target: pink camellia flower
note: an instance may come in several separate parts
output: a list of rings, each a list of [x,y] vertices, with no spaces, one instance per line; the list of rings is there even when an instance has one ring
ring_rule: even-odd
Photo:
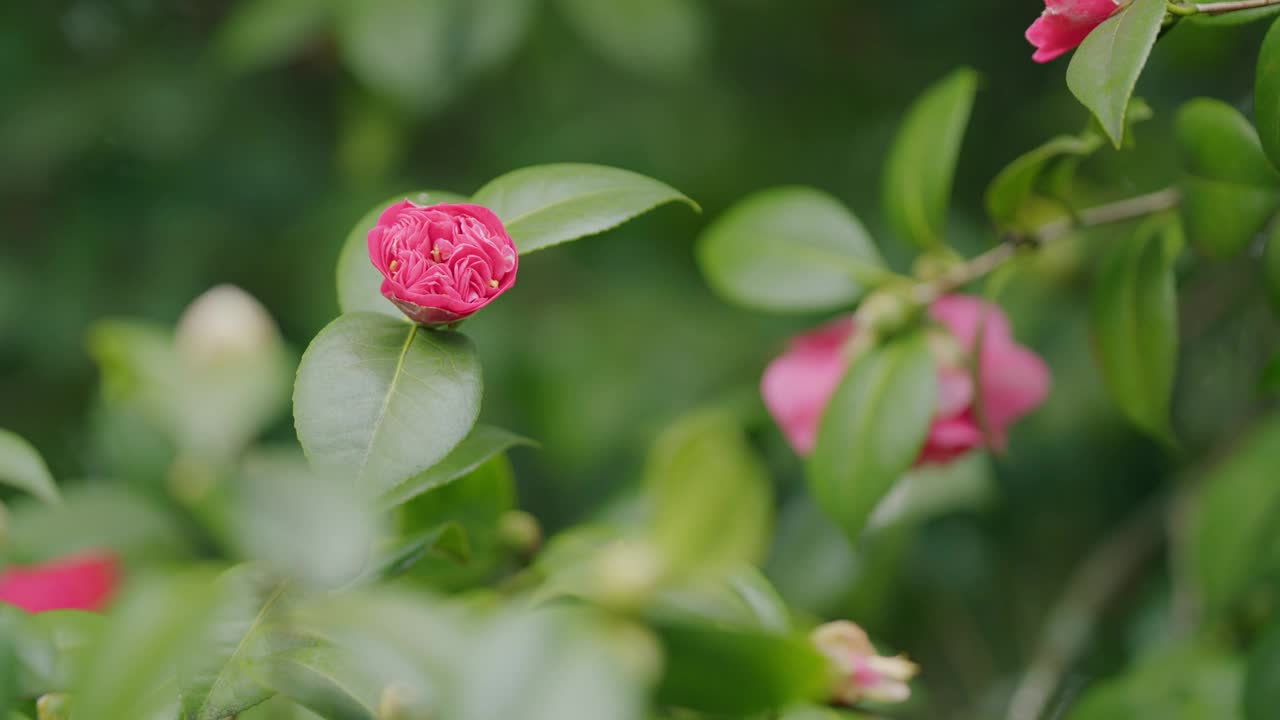
[[[11,566],[0,572],[0,602],[11,604],[33,613],[65,609],[93,611],[102,610],[114,594],[119,578],[119,570],[116,558],[108,553],[95,552],[66,558],[43,564],[25,567]]]
[[[1040,358],[1014,342],[1008,320],[998,307],[974,297],[954,295],[941,298],[930,307],[930,317],[942,327],[930,340],[939,375],[938,401],[932,425],[917,464],[946,462],[991,442],[997,450],[1003,448],[1010,425],[1044,401],[1050,385],[1049,370]],[[766,368],[760,387],[764,403],[797,453],[807,456],[814,448],[819,424],[830,400],[849,367],[847,349],[857,334],[853,317],[844,317],[793,339],[786,351]],[[980,327],[983,333],[976,394],[969,360],[975,351]]]
[[[1037,62],[1046,63],[1077,47],[1095,28],[1128,3],[1128,0],[1046,0],[1046,9],[1026,32],[1026,37],[1037,49],[1032,58]]]
[[[830,662],[834,670],[832,697],[838,703],[851,706],[865,699],[881,703],[900,703],[910,698],[909,682],[919,671],[919,667],[902,656],[880,656],[864,630],[852,622],[837,621],[822,625],[812,633],[811,640],[818,649]]]
[[[421,207],[405,199],[385,210],[369,233],[367,239],[371,262],[385,276],[380,291],[413,321],[426,325],[446,325],[460,321],[486,305],[514,285],[519,254],[499,218],[487,208],[470,204],[443,204]]]

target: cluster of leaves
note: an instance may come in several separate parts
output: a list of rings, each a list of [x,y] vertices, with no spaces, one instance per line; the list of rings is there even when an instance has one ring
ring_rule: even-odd
[[[9,608],[1,618],[0,704],[15,718],[259,718],[619,718],[685,716],[748,717],[785,707],[788,719],[855,717],[822,708],[830,680],[828,664],[807,639],[807,619],[795,616],[759,572],[772,524],[773,497],[768,475],[733,414],[715,408],[694,413],[660,435],[646,465],[644,491],[627,511],[542,541],[536,520],[517,509],[510,448],[534,443],[503,429],[477,424],[483,376],[472,344],[461,332],[428,330],[404,320],[377,291],[381,279],[366,260],[364,236],[388,200],[355,224],[337,267],[343,314],[319,334],[302,356],[292,385],[294,418],[306,459],[294,447],[258,443],[261,432],[287,406],[293,356],[272,331],[210,354],[192,308],[174,331],[134,322],[108,321],[94,328],[89,345],[103,372],[102,420],[129,442],[114,470],[123,478],[149,476],[129,464],[154,462],[164,485],[145,489],[122,482],[89,483],[61,496],[38,454],[15,436],[0,435],[0,478],[40,497],[13,507],[9,558],[30,563],[94,546],[123,556],[132,576],[107,616],[67,610],[31,615]],[[606,230],[666,202],[692,202],[662,182],[596,165],[530,167],[498,178],[469,198],[499,212],[522,254]],[[185,568],[147,571],[159,557],[188,560]],[[447,193],[409,193],[419,202],[463,198]],[[728,506],[736,510],[716,524],[706,520]]]
[[[439,110],[470,81],[503,65],[520,45],[543,5],[540,0],[384,0],[376,3],[357,0],[254,0],[239,5],[221,28],[217,51],[227,66],[238,71],[251,71],[297,57],[302,52],[324,46],[323,39],[331,39],[347,69],[373,94],[386,98],[397,110],[421,115]],[[589,44],[618,65],[639,74],[662,78],[688,72],[702,55],[706,33],[705,11],[693,0],[615,0],[606,5],[588,0],[557,0],[552,4]]]
[[[1134,426],[1176,453],[1179,443],[1172,419],[1179,350],[1179,276],[1198,262],[1222,262],[1251,251],[1262,256],[1257,279],[1273,298],[1280,297],[1280,184],[1280,22],[1267,34],[1258,63],[1254,125],[1235,107],[1216,99],[1196,98],[1178,110],[1174,124],[1183,173],[1161,191],[1092,208],[1082,208],[1072,181],[1081,163],[1111,143],[1120,151],[1134,143],[1134,126],[1153,114],[1132,92],[1162,29],[1180,20],[1162,0],[1137,0],[1094,31],[1077,51],[1067,75],[1069,87],[1096,118],[1082,134],[1058,136],[1017,158],[993,179],[984,196],[994,238],[1011,247],[1010,261],[989,277],[983,293],[995,298],[1019,266],[1034,263],[1036,247],[1064,240],[1098,248],[1089,311],[1098,369],[1115,404]],[[873,291],[939,287],[960,290],[979,275],[952,284],[946,273],[967,265],[947,244],[948,208],[957,160],[978,87],[977,74],[962,68],[932,87],[911,109],[891,150],[883,178],[886,217],[895,235],[920,251],[913,278],[890,271],[865,227],[836,198],[810,187],[768,189],[740,202],[715,221],[699,241],[699,262],[709,283],[725,299],[755,310],[791,313],[850,312]],[[1172,651],[1138,659],[1128,673],[1092,689],[1072,711],[1070,718],[1271,717],[1280,701],[1275,680],[1280,661],[1276,615],[1269,609],[1275,598],[1276,493],[1273,468],[1277,454],[1275,417],[1266,417],[1219,465],[1197,468],[1178,511],[1189,513],[1189,530],[1167,539],[1176,558],[1188,558],[1185,582],[1203,605],[1188,626],[1171,632]],[[936,406],[935,370],[918,324],[855,357],[826,412],[806,471],[815,501],[857,542],[917,459]],[[1280,11],[1275,5],[1220,16],[1194,15],[1187,22],[1222,24],[1268,19]],[[1128,222],[1124,230],[1089,233],[1089,227]],[[1223,641],[1223,628],[1237,630],[1232,641]]]

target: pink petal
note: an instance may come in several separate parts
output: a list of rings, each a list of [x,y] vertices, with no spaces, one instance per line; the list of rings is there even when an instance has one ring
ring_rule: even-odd
[[[945,463],[957,458],[983,445],[984,437],[982,431],[968,415],[944,420],[935,420],[929,431],[924,449],[916,464],[921,465],[931,463]]]
[[[855,330],[852,317],[844,317],[793,339],[784,353],[768,365],[762,378],[761,391],[764,403],[793,449],[800,455],[808,455],[813,449],[819,424],[826,407],[849,366],[843,348]]]
[[[1047,0],[1045,12],[1027,29],[1026,39],[1037,48],[1032,60],[1042,63],[1048,62],[1075,48],[1100,24],[1122,7],[1113,0]]]
[[[982,393],[984,419],[994,434],[1003,435],[1008,427],[1045,401],[1050,389],[1051,378],[1049,369],[1038,355],[1021,347],[1011,346],[1003,348],[992,348],[983,354],[980,392]]]
[[[10,566],[0,576],[0,601],[20,607],[29,612],[69,609],[96,611],[106,606],[118,583],[118,567],[114,555],[95,553],[29,567]]]

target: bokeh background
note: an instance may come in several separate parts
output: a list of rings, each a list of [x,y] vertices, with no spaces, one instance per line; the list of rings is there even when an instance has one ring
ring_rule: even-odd
[[[728,306],[706,289],[693,258],[694,239],[711,218],[749,192],[786,183],[818,186],[848,203],[900,269],[911,256],[881,222],[880,170],[890,138],[910,99],[959,64],[979,69],[984,84],[961,158],[952,223],[955,245],[970,253],[993,241],[980,210],[985,183],[1009,160],[1053,135],[1080,130],[1088,118],[1065,90],[1065,61],[1038,67],[1021,34],[1043,7],[1035,0],[286,0],[9,0],[0,10],[0,422],[33,441],[62,479],[103,473],[112,444],[94,421],[99,392],[84,336],[95,320],[124,316],[171,324],[194,297],[218,283],[236,283],[264,302],[297,352],[337,313],[332,269],[348,229],[373,203],[397,192],[428,188],[468,193],[502,172],[532,164],[575,160],[623,167],[664,180],[703,204],[702,217],[672,205],[603,236],[527,257],[517,287],[465,328],[479,342],[486,373],[485,418],[543,443],[516,453],[522,503],[552,531],[626,499],[657,429],[696,406],[729,403],[758,418],[754,436],[771,458],[781,505],[770,575],[790,601],[815,615],[852,617],[923,663],[931,706],[970,718],[1000,706],[1034,651],[1045,614],[1078,562],[1120,522],[1218,452],[1259,403],[1255,377],[1276,336],[1267,310],[1242,278],[1251,263],[1190,269],[1184,281],[1184,349],[1176,415],[1183,446],[1163,449],[1128,429],[1107,401],[1091,358],[1084,314],[1091,245],[1066,245],[1012,283],[1002,296],[1023,341],[1047,355],[1057,386],[1045,408],[1016,431],[1008,456],[974,458],[942,479],[936,505],[857,556],[805,500],[800,466],[763,415],[753,390],[760,371],[789,335],[824,319],[765,316]],[[1207,93],[1247,108],[1261,28],[1178,28],[1163,41],[1138,90],[1156,111],[1127,152],[1106,151],[1083,168],[1084,195],[1107,199],[1159,188],[1177,176],[1169,124],[1178,102]],[[1177,630],[1161,624],[1174,595],[1167,557],[1157,556],[1126,590],[1067,690],[1120,666],[1134,650]],[[284,420],[272,437],[288,441],[293,428]]]

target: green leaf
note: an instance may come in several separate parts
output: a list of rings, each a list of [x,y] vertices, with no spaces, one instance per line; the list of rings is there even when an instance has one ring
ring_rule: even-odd
[[[962,67],[931,87],[912,105],[890,150],[883,183],[883,194],[887,218],[894,231],[902,238],[921,248],[932,248],[944,245],[945,227],[956,166],[964,134],[968,124],[978,84],[978,73]]]
[[[32,446],[19,436],[11,432],[0,429],[0,482],[26,491],[48,503],[59,503],[61,498],[54,480],[42,457]]]
[[[1055,160],[1065,156],[1078,158],[1090,155],[1101,147],[1103,138],[1091,133],[1078,136],[1059,136],[1017,158],[999,173],[988,188],[985,197],[988,214],[998,226],[1014,226],[1019,218],[1019,212],[1029,197],[1033,195],[1035,184]]]
[[[382,494],[442,460],[465,438],[478,416],[482,391],[481,371],[474,346],[465,336],[452,332],[438,332],[376,314],[356,313],[341,316],[319,333],[304,354],[295,385],[294,406],[298,436],[311,461],[327,472],[343,477],[372,494]]]
[[[850,539],[856,539],[874,510],[896,482],[912,467],[924,444],[937,402],[937,374],[924,332],[918,332],[865,352],[854,361],[826,408],[807,472],[810,486],[818,505],[841,526]]]
[[[560,0],[559,7],[566,18],[596,51],[623,68],[639,74],[661,78],[675,79],[694,70],[704,51],[708,33],[707,17],[702,5],[696,0],[613,0],[603,3],[593,0]]]
[[[1234,108],[1220,101],[1201,98],[1189,102],[1180,109],[1176,122],[1177,137],[1185,171],[1182,183],[1184,213],[1189,240],[1202,254],[1214,258],[1231,257],[1243,250],[1280,206],[1280,175],[1268,163],[1255,130],[1246,118]]]
[[[400,505],[468,474],[495,456],[517,445],[536,446],[533,441],[500,428],[486,425],[476,425],[463,441],[446,457],[428,469],[389,491],[382,498],[383,506],[390,507]]]
[[[346,65],[365,86],[394,101],[405,110],[425,114],[436,111],[453,96],[459,85],[460,75],[452,65],[455,57],[451,40],[454,3],[437,0],[380,0],[376,2],[343,2],[336,25],[338,45]]]
[[[670,620],[700,621],[723,627],[732,627],[786,634],[791,631],[791,614],[784,600],[766,578],[753,567],[743,566],[713,577],[701,575],[688,584],[661,592],[654,612],[656,616]]]
[[[1246,437],[1225,461],[1212,469],[1200,484],[1199,502],[1193,518],[1193,547],[1194,567],[1205,606],[1213,612],[1221,612],[1233,604],[1277,564],[1270,559],[1280,544],[1280,487],[1274,480],[1274,469],[1280,460],[1280,418],[1272,417]]]
[[[314,472],[295,448],[281,449],[258,449],[247,456],[239,473],[233,477],[225,508],[225,541],[243,557],[264,562],[282,576],[298,580],[311,587],[330,589],[348,584],[362,573],[380,529],[377,517],[368,498],[345,477],[336,478]]]
[[[1156,217],[1141,225],[1132,237],[1117,240],[1103,261],[1090,298],[1090,315],[1095,346],[1102,373],[1112,398],[1128,418],[1140,429],[1166,442],[1174,442],[1170,414],[1178,351],[1178,314],[1174,266],[1183,244],[1179,225],[1168,217]]]
[[[466,563],[470,559],[471,553],[465,529],[457,522],[450,521],[398,544],[371,562],[370,570],[366,572],[366,576],[372,579],[389,579],[405,573],[431,552],[458,563]]]
[[[247,665],[262,684],[314,712],[327,720],[375,720],[382,688],[367,673],[358,669],[350,657],[337,649],[326,647],[295,648],[263,658],[253,659]]]
[[[1070,90],[1094,115],[1117,148],[1122,144],[1126,125],[1125,116],[1137,82],[1158,36],[1166,11],[1166,0],[1133,0],[1129,6],[1107,20],[1091,32],[1076,50],[1067,72],[1067,83]]]
[[[712,409],[688,416],[662,433],[650,454],[645,470],[645,481],[652,504],[654,540],[674,573],[703,572],[762,561],[770,534],[773,502],[770,479],[764,464],[748,443],[744,432],[730,414]],[[727,506],[734,509],[732,513],[722,512]],[[715,523],[706,519],[719,516]]]
[[[21,613],[14,611],[8,606],[2,606],[0,610],[0,711],[7,713],[15,708],[19,699],[20,660],[18,650],[23,620]]]
[[[241,566],[233,569],[218,580],[226,596],[213,615],[213,630],[211,648],[189,665],[183,676],[181,699],[183,720],[219,720],[236,715],[268,699],[272,693],[257,682],[246,668],[246,664],[253,659],[296,646],[302,641],[279,630],[274,625],[281,612],[281,604],[286,585],[260,568]]]
[[[333,8],[330,0],[250,0],[235,5],[230,16],[218,31],[214,41],[215,50],[226,65],[236,71],[251,71],[286,60],[294,55],[319,34],[330,20]]]
[[[1244,711],[1243,720],[1271,720],[1280,704],[1280,622],[1273,622],[1249,656],[1245,679],[1243,698]]]
[[[176,576],[146,578],[132,585],[116,602],[104,628],[86,652],[71,693],[74,699],[71,720],[134,720],[159,711],[178,700],[175,669],[206,651],[215,610],[221,599],[212,589],[211,578],[204,572],[188,572]]]
[[[1276,21],[1268,31],[1261,48],[1256,72],[1254,104],[1255,120],[1261,143],[1273,166],[1280,167],[1280,21]]]
[[[105,626],[106,620],[98,613],[74,610],[61,610],[27,614],[14,608],[11,613],[20,618],[16,649],[19,666],[19,687],[21,696],[29,698],[52,692],[64,692],[70,689],[74,670],[81,657]]]
[[[22,563],[41,562],[91,549],[106,549],[123,558],[126,564],[142,561],[168,560],[189,555],[191,543],[183,527],[168,509],[118,486],[95,484],[82,484],[68,489],[61,504],[55,506],[27,499],[16,502],[10,507],[7,556],[10,561]]]
[[[788,187],[761,191],[737,203],[707,228],[698,240],[697,255],[700,267],[712,288],[727,299],[748,307],[780,311],[805,311],[830,310],[854,304],[878,278],[888,275],[877,248],[861,223],[835,198],[814,188]]]
[[[488,183],[473,196],[472,201],[493,210],[502,220],[522,255],[564,242],[604,232],[656,207],[671,202],[682,202],[699,211],[697,204],[668,185],[632,172],[603,166],[580,164],[555,164],[530,167],[511,172]]]
[[[1237,659],[1207,648],[1188,647],[1151,653],[1120,677],[1097,684],[1087,692],[1066,716],[1068,720],[1227,720],[1241,717],[1241,696],[1243,668]]]
[[[741,716],[776,709],[799,702],[815,701],[824,696],[828,681],[828,663],[806,639],[757,630],[721,628],[699,623],[669,622],[656,624],[655,629],[666,651],[666,661],[656,695],[659,702],[710,714]]]
[[[369,256],[367,236],[383,212],[391,205],[406,199],[420,205],[466,202],[465,196],[439,191],[413,191],[399,194],[378,203],[360,218],[348,234],[341,251],[337,266],[337,289],[339,305],[342,313],[370,312],[383,314],[398,319],[404,319],[403,313],[381,294],[382,275],[373,265]]]
[[[488,578],[503,557],[497,536],[502,515],[515,508],[515,483],[510,461],[502,454],[497,454],[463,476],[399,506],[400,532],[401,542],[411,544],[425,535],[453,525],[460,527],[466,541],[466,562],[461,564],[447,553],[443,557],[436,553],[414,558],[413,577],[435,588],[452,589],[470,587]],[[451,542],[447,536],[440,541]]]

